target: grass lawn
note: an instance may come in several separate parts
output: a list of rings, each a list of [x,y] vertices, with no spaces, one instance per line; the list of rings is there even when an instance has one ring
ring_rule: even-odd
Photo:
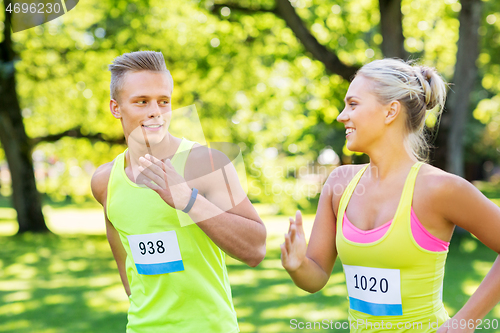
[[[0,332],[31,333],[43,333],[124,332],[128,301],[120,281],[102,226],[102,212],[94,205],[82,208],[64,205],[44,208],[48,223],[58,235],[44,235],[0,236]],[[295,287],[281,265],[279,247],[287,225],[287,216],[263,216],[269,233],[267,257],[257,268],[250,268],[228,257],[227,262],[234,303],[242,332],[302,332],[290,327],[290,320],[295,319],[299,321],[346,320],[348,306],[346,289],[341,264],[337,262],[329,282],[321,292],[309,294]],[[452,316],[462,306],[478,285],[493,263],[497,255],[470,235],[453,238],[447,262],[443,298],[448,311]],[[15,213],[0,201],[0,233],[11,230]],[[500,304],[486,318],[500,320]],[[310,232],[313,216],[306,216],[305,226],[306,234]],[[479,332],[500,332],[500,329],[484,329]]]

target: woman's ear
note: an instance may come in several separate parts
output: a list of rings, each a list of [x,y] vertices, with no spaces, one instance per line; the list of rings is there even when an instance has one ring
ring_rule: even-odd
[[[388,125],[395,121],[401,110],[401,106],[400,102],[396,100],[389,103],[387,106],[385,114],[386,115],[385,124]]]
[[[117,101],[113,99],[111,99],[110,102],[110,110],[112,114],[116,119],[120,119],[122,118],[120,110],[120,108]]]

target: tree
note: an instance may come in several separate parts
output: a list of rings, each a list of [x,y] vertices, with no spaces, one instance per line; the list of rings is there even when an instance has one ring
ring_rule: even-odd
[[[439,130],[434,130],[437,148],[433,155],[435,164],[448,171],[464,177],[464,164],[463,151],[465,124],[470,117],[473,109],[470,104],[470,96],[476,84],[477,72],[476,62],[479,52],[479,36],[478,32],[481,16],[481,0],[462,0],[462,8],[459,16],[460,28],[454,75],[451,80],[453,89],[449,94],[446,110]],[[360,65],[349,65],[340,61],[335,51],[321,44],[309,30],[304,22],[299,16],[292,4],[298,2],[287,0],[275,0],[273,7],[257,6],[243,6],[234,2],[217,2],[212,8],[212,12],[218,14],[222,8],[227,7],[233,10],[247,13],[271,12],[283,19],[312,57],[322,62],[328,72],[338,74],[348,81]],[[405,59],[409,56],[404,46],[405,39],[403,34],[401,4],[401,0],[379,0],[380,24],[380,30],[383,38],[381,48],[384,57],[396,57]]]
[[[19,234],[27,231],[48,232],[41,209],[41,199],[36,186],[31,155],[32,147],[26,134],[17,95],[14,63],[15,55],[12,47],[10,21],[10,13],[6,11],[4,23],[4,38],[0,45],[0,54],[1,58],[0,69],[1,74],[0,79],[0,121],[0,139],[8,162],[12,177],[12,195],[13,205],[17,213],[17,218],[19,225]],[[4,3],[10,4],[10,0]]]
[[[459,17],[460,24],[458,45],[452,89],[448,96],[446,107],[447,112],[443,114],[441,129],[437,136],[437,140],[436,144],[438,148],[435,153],[436,163],[438,166],[458,175],[464,176],[464,151],[463,151],[465,132],[465,126],[467,122],[472,116],[472,112],[475,108],[471,106],[471,94],[477,83],[477,68],[476,63],[479,53],[479,37],[478,30],[480,25],[482,0],[461,0],[462,6]]]
[[[472,56],[454,58],[459,52],[470,51],[477,28],[458,38],[459,29],[472,25],[467,15],[465,0],[460,4],[452,1],[362,0],[343,1],[295,0],[247,0],[212,4],[197,1],[167,2],[160,0],[93,0],[83,2],[62,18],[13,35],[11,46],[16,54],[17,114],[24,126],[30,147],[67,164],[56,179],[37,183],[40,191],[56,199],[90,197],[89,179],[93,167],[109,161],[124,149],[120,123],[108,113],[109,91],[109,74],[105,68],[118,54],[139,50],[157,50],[163,52],[175,83],[172,103],[175,108],[196,104],[207,140],[240,143],[249,175],[249,195],[252,200],[272,204],[274,211],[293,212],[297,202],[303,210],[313,206],[311,196],[298,191],[303,187],[296,174],[316,164],[321,151],[329,146],[348,160],[362,161],[366,156],[354,155],[345,149],[344,127],[334,121],[343,106],[342,100],[350,78],[362,64],[374,57],[391,56],[419,58],[437,67],[454,85],[438,133],[437,163],[445,163],[449,148],[444,148],[450,132],[447,128],[456,124],[455,109],[465,106],[451,103],[454,94],[465,97],[469,88],[458,91],[460,83],[478,75],[468,70],[459,75],[459,70],[474,64]],[[488,119],[500,119],[492,110],[496,110],[495,87],[500,87],[499,50],[495,51],[495,29],[481,33],[485,40],[489,36],[488,48],[483,44],[479,63],[485,91],[474,90],[465,111],[468,115],[473,105],[482,100],[476,111],[473,136],[467,123],[465,135],[468,146],[465,157],[474,160],[477,155],[494,157],[499,154],[491,146],[499,141],[481,140],[480,153],[472,152],[471,142],[478,139]],[[489,138],[493,139],[496,132],[494,120],[488,127]],[[80,170],[81,176],[74,178],[72,170]],[[491,10],[495,1],[482,4]]]

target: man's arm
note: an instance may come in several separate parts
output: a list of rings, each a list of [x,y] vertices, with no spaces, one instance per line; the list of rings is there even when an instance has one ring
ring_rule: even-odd
[[[96,200],[103,206],[106,226],[106,235],[119,271],[120,277],[126,292],[129,297],[131,294],[130,289],[125,269],[125,262],[127,255],[121,241],[118,233],[110,221],[107,219],[106,208],[107,186],[113,162],[110,162],[99,167],[94,174],[91,181],[91,186],[92,192]]]
[[[107,238],[111,248],[115,261],[116,261],[122,283],[126,292],[127,296],[130,296],[131,294],[129,283],[126,274],[125,262],[127,257],[127,254],[122,244],[118,233],[112,224],[105,215],[106,225],[106,232]]]
[[[236,169],[226,155],[215,149],[199,150],[201,157],[192,152],[193,157],[191,162],[188,158],[188,167],[186,171],[191,171],[189,165],[193,165],[200,169],[199,165],[203,164],[211,166],[205,177],[198,177],[187,183],[190,187],[197,187],[200,191],[195,202],[188,214],[211,239],[216,244],[229,255],[244,262],[252,267],[256,266],[265,258],[266,248],[266,230],[262,221],[242,188]],[[207,161],[206,151],[209,155],[210,163],[202,163]]]
[[[195,221],[203,221],[196,223],[211,239],[216,244],[229,255],[244,262],[252,267],[256,266],[265,258],[266,248],[265,240],[266,238],[266,229],[261,220],[258,216],[248,198],[247,198],[229,211],[224,211],[199,193],[189,215]],[[206,220],[205,216],[212,216]]]
[[[254,267],[263,260],[265,253],[266,230],[264,225],[240,184],[236,170],[227,157],[218,150],[206,149],[196,149],[190,153],[186,165],[185,174],[187,181],[176,172],[169,160],[163,162],[153,157],[141,160],[140,172],[155,183],[145,182],[146,186],[156,191],[167,204],[178,209],[184,209],[189,201],[192,192],[191,188],[197,188],[199,193],[189,213],[191,218],[211,239],[217,245],[229,255],[244,262],[250,266]],[[215,165],[207,170],[207,166]]]

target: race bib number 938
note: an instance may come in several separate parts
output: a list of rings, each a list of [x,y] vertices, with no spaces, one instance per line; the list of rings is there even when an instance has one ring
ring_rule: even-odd
[[[175,230],[166,232],[127,236],[134,261],[139,274],[148,275],[153,275],[170,273],[174,272],[183,271],[184,267]]]

